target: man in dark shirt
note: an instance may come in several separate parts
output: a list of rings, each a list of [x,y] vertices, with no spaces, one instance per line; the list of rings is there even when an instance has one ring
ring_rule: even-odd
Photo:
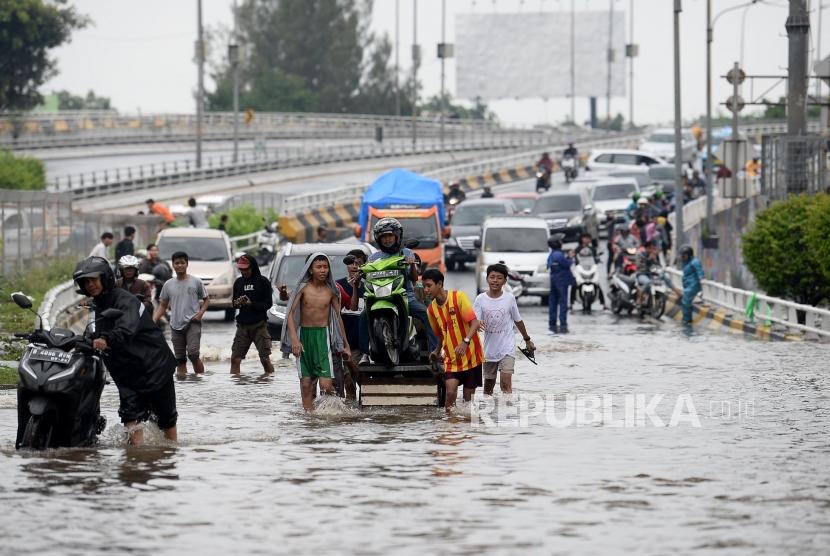
[[[126,226],[124,229],[123,239],[115,246],[115,260],[119,262],[123,256],[130,255],[134,255],[134,246],[133,241],[135,237],[136,229],[132,226]]]
[[[267,311],[272,305],[272,287],[270,281],[262,275],[254,256],[243,255],[237,262],[241,275],[235,282],[233,288],[233,306],[239,308],[239,312],[236,318],[237,328],[232,346],[231,365],[231,374],[239,374],[241,362],[245,357],[252,342],[255,346],[265,373],[274,373],[274,368],[270,360],[271,348],[271,341],[267,325]]]
[[[359,268],[367,263],[367,256],[362,249],[354,249],[347,254],[353,258],[353,263],[347,266],[348,275],[336,281],[350,296],[350,305],[342,308],[355,312],[359,310],[360,301],[364,296],[364,286],[360,277]],[[361,349],[352,351],[352,355],[355,361],[359,361],[362,347],[367,347],[368,353],[368,336],[361,338],[360,321],[360,315],[345,313],[342,317],[347,338],[350,346],[361,346]],[[364,341],[367,346],[362,346]]]

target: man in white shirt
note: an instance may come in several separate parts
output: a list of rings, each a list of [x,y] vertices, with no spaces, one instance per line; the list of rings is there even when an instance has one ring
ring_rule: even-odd
[[[535,347],[520,316],[515,297],[503,289],[508,277],[509,270],[506,265],[499,263],[488,266],[486,273],[489,290],[478,295],[473,306],[474,310],[484,332],[484,353],[485,361],[483,365],[484,385],[484,395],[493,395],[497,374],[500,374],[500,389],[505,394],[512,394],[512,377],[515,365],[515,347],[514,325],[522,335],[528,350],[535,351]]]
[[[208,228],[209,226],[208,220],[205,208],[197,205],[195,198],[191,197],[188,201],[189,210],[187,211],[187,215],[192,226],[196,228]]]
[[[92,250],[89,255],[89,257],[101,257],[105,259],[105,260],[109,260],[107,249],[114,241],[114,235],[110,232],[104,232],[100,238],[100,242]]]

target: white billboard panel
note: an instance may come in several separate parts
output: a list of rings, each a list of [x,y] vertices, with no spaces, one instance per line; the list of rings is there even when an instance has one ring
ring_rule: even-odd
[[[494,100],[509,98],[542,98],[565,97],[570,96],[570,12],[458,14],[456,18],[456,96],[460,98]],[[575,96],[605,96],[607,89],[608,12],[575,12]],[[612,67],[611,96],[624,96],[626,92],[625,57],[625,12],[614,12],[612,47],[616,54]]]

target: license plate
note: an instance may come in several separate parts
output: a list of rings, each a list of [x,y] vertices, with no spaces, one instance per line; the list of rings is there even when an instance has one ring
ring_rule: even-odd
[[[71,359],[71,353],[60,350],[40,348],[33,348],[30,353],[29,357],[33,360],[43,361],[61,364],[62,365],[68,365]]]
[[[400,275],[400,271],[396,270],[388,270],[386,271],[380,271],[368,272],[365,277],[369,280],[395,277]]]

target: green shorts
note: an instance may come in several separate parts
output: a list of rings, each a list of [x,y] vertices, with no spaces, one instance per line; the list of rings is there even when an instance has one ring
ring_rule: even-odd
[[[329,335],[327,327],[300,327],[300,341],[303,346],[303,351],[298,361],[298,373],[300,378],[333,378],[333,366],[329,341]]]

